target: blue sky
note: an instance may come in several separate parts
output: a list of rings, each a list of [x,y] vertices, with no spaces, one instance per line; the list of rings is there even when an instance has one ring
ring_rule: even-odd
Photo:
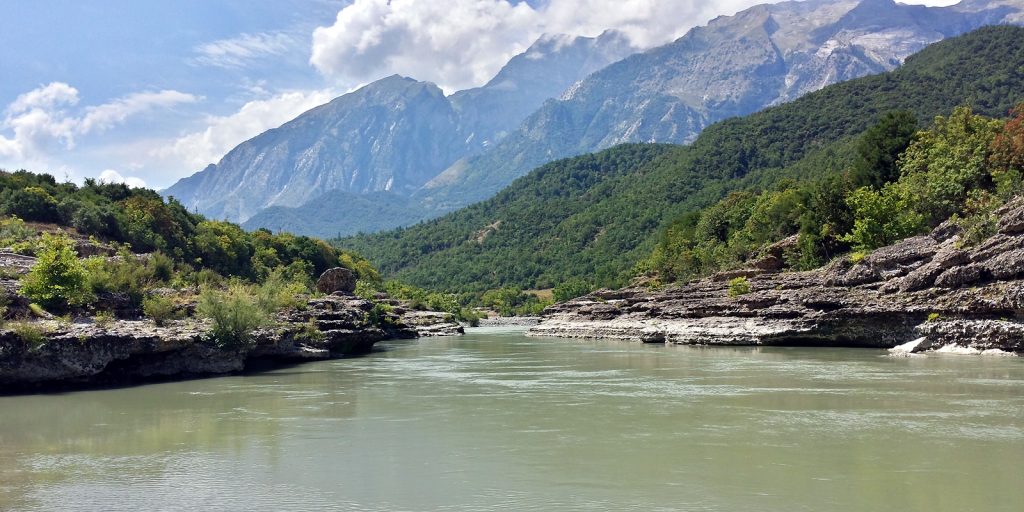
[[[639,48],[664,43],[719,14],[729,14],[763,1],[727,0],[712,3],[687,0],[540,0],[510,3],[503,0],[167,0],[0,0],[0,169],[23,168],[77,181],[90,176],[163,188],[217,160],[238,143],[369,81],[395,73],[436,82],[448,92],[485,83],[503,64],[545,32],[595,35],[610,27],[625,31]]]

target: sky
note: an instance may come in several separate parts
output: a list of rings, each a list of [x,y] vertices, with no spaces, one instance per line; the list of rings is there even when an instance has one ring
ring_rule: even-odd
[[[51,173],[61,180],[79,182],[88,177],[162,189],[218,160],[234,146],[311,108],[372,81],[395,73],[436,83],[448,93],[484,84],[509,60],[546,32],[593,36],[611,28],[623,31],[638,48],[649,48],[668,42],[719,15],[729,15],[765,0],[399,0],[0,0],[0,169]],[[949,5],[956,1],[904,0],[931,5]]]

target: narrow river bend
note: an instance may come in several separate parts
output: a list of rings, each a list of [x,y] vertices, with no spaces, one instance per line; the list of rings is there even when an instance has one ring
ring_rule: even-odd
[[[354,511],[459,510],[906,511],[1020,511],[1024,501],[1024,359],[960,356],[896,359],[874,350],[803,348],[712,348],[651,346],[609,341],[575,341],[527,338],[515,329],[473,329],[465,337],[389,342],[367,357],[306,364],[263,373],[116,389],[0,398],[0,510],[349,510]]]

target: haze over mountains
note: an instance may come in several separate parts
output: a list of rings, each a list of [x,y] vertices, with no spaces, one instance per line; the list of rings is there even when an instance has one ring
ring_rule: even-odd
[[[246,227],[284,228],[327,237],[411,224],[492,196],[513,180],[545,162],[629,142],[689,143],[710,123],[788,101],[826,85],[895,68],[909,55],[933,42],[988,24],[1024,22],[1024,0],[972,0],[941,8],[901,5],[888,0],[812,0],[757,6],[728,17],[720,17],[665,46],[635,54],[625,39],[612,31],[597,38],[545,37],[514,59],[486,86],[445,96],[435,85],[400,77],[388,77],[310,111],[235,148],[219,162],[164,191],[207,216],[247,222]],[[379,206],[394,200],[393,214],[381,214]],[[351,194],[375,194],[372,201],[360,201]]]

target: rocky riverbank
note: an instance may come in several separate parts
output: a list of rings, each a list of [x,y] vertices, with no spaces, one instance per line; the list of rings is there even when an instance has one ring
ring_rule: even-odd
[[[698,281],[658,290],[641,287],[601,291],[546,309],[542,323],[530,329],[529,335],[577,338],[608,338],[653,343],[744,345],[845,346],[894,349],[895,354],[936,351],[971,353],[1024,353],[1024,199],[1017,199],[996,212],[999,218],[996,233],[974,247],[964,248],[959,227],[949,221],[931,232],[877,250],[856,261],[845,256],[818,270],[803,272],[773,272],[772,260],[781,259],[782,246],[773,249],[749,268],[723,273]],[[735,278],[742,278],[742,286],[729,286]]]
[[[257,330],[243,346],[224,346],[213,341],[211,322],[195,318],[170,321],[159,327],[151,320],[120,320],[89,317],[75,320],[50,318],[0,328],[0,392],[14,392],[45,386],[73,386],[144,381],[230,373],[244,370],[256,362],[283,363],[327,359],[369,352],[375,343],[384,340],[463,334],[463,329],[450,314],[410,309],[399,301],[388,299],[370,301],[359,298],[346,291],[335,291],[325,296],[308,299],[302,307],[279,313],[269,327]],[[26,302],[15,294],[16,282],[6,282],[9,303]],[[351,290],[355,282],[342,286]]]
[[[55,320],[35,322],[43,338],[29,341],[13,330],[0,329],[0,383],[5,391],[21,390],[42,385],[73,385],[137,381],[229,373],[245,370],[253,361],[290,362],[328,359],[369,352],[376,342],[388,339],[407,339],[425,336],[462,334],[462,328],[448,314],[407,310],[399,306],[377,325],[366,320],[375,303],[342,293],[309,300],[306,308],[281,314],[273,327],[261,329],[254,334],[252,343],[242,347],[222,347],[211,342],[209,321],[194,319],[172,321],[160,328],[149,320],[114,320],[102,326],[91,320],[62,324]]]

